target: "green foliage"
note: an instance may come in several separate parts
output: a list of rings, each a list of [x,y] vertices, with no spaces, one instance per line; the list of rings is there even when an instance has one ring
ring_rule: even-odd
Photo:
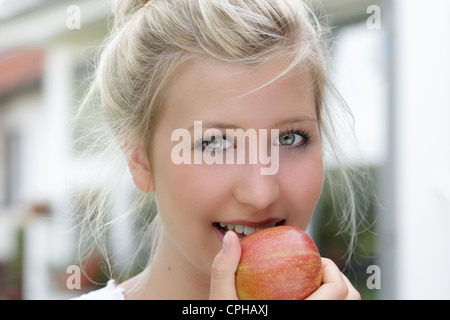
[[[333,197],[339,197],[339,193],[332,195],[330,185],[325,183],[322,195],[314,215],[314,237],[322,256],[332,259],[349,279],[361,295],[362,299],[376,299],[377,295],[377,291],[368,289],[366,283],[368,277],[367,268],[371,265],[377,264],[377,253],[378,251],[376,229],[377,212],[378,208],[375,199],[377,191],[376,189],[378,173],[378,168],[364,168],[367,174],[369,179],[361,186],[362,181],[353,181],[358,187],[355,191],[355,195],[359,210],[357,223],[358,231],[355,246],[349,257],[347,252],[351,241],[351,236],[345,232],[345,226],[341,224],[349,222],[342,220],[333,203]],[[331,176],[335,177],[340,173],[336,172],[330,172]]]

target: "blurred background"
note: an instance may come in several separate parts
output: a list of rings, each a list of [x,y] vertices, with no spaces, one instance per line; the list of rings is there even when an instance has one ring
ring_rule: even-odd
[[[418,0],[314,0],[322,6],[335,41],[332,50],[335,61],[335,82],[354,114],[360,151],[351,153],[353,165],[369,169],[374,182],[372,187],[378,198],[365,214],[366,221],[350,267],[345,265],[346,238],[339,236],[326,189],[309,230],[323,255],[333,259],[356,286],[364,299],[450,299],[450,203],[450,18],[450,0],[432,0],[425,2]],[[0,0],[0,299],[67,299],[97,288],[83,275],[79,286],[70,285],[77,270],[77,232],[73,232],[76,195],[88,194],[91,174],[102,165],[81,156],[84,147],[75,143],[79,135],[72,122],[77,107],[87,87],[86,79],[97,47],[108,33],[109,0]],[[133,246],[127,244],[127,235],[133,232],[133,225],[121,224],[123,231],[110,244],[118,266],[130,256]],[[100,282],[107,280],[101,274],[102,261],[94,255],[85,262],[87,275]],[[120,197],[114,205],[112,215],[120,215],[128,204],[126,197]]]

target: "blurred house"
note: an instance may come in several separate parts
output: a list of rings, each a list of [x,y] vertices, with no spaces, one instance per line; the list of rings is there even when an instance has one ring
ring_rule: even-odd
[[[50,270],[63,271],[73,261],[74,243],[73,234],[69,232],[71,225],[70,219],[71,197],[77,186],[70,179],[76,171],[82,179],[84,163],[78,163],[76,153],[71,146],[75,138],[71,123],[75,108],[80,99],[90,57],[89,48],[100,44],[107,32],[105,17],[109,11],[108,4],[103,1],[55,1],[51,0],[17,1],[4,0],[0,4],[0,267],[0,294],[0,298],[13,298],[40,299],[65,297],[59,293],[64,290],[65,282],[57,283],[49,278]],[[14,273],[24,274],[16,284],[9,281]],[[7,261],[18,260],[14,270],[7,266]]]

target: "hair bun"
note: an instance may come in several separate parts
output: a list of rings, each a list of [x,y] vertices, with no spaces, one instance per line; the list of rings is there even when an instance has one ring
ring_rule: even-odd
[[[127,21],[134,13],[147,4],[150,0],[114,0],[112,5],[112,9],[117,26],[120,26],[127,22]]]

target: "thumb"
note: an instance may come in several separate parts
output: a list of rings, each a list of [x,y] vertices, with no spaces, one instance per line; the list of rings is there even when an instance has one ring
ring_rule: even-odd
[[[241,249],[238,237],[233,231],[228,231],[224,236],[222,249],[215,258],[212,267],[211,280],[210,295],[210,299],[215,300],[237,300],[238,298],[236,293],[235,280],[235,274],[241,255]]]

